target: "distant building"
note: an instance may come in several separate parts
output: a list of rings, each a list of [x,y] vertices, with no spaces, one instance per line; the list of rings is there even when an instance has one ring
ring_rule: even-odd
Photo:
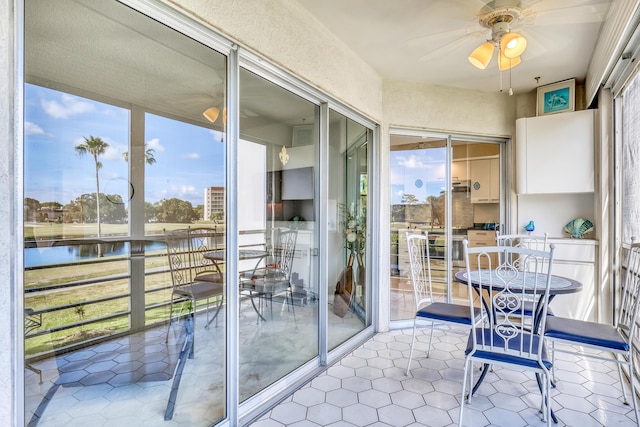
[[[217,212],[223,212],[225,208],[225,191],[224,187],[218,186],[213,186],[205,188],[204,193],[204,220],[210,220],[213,214]]]

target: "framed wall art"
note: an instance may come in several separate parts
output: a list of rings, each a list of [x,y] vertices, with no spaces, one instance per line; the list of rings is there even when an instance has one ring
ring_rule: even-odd
[[[565,112],[575,111],[575,79],[570,79],[543,86],[537,88],[537,115],[540,116]]]

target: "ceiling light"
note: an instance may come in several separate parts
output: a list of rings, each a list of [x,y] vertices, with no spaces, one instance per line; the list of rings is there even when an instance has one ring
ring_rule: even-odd
[[[476,67],[480,69],[486,69],[493,56],[495,48],[494,43],[490,41],[487,41],[479,46],[470,54],[468,58],[471,63]]]
[[[520,34],[516,32],[511,32],[511,25],[519,21],[522,16],[522,12],[520,0],[500,1],[491,2],[480,11],[479,23],[485,27],[491,29],[491,38],[474,49],[468,58],[472,65],[480,69],[486,69],[491,61],[495,48],[498,47],[498,68],[500,72],[500,91],[502,91],[502,71],[510,70],[521,62],[521,56],[527,48],[527,40]],[[511,86],[511,74],[509,74],[509,95],[513,93]]]
[[[521,62],[521,57],[509,58],[505,56],[504,56],[501,51],[498,56],[498,67],[500,71],[505,71],[515,67],[516,66]]]
[[[211,108],[207,108],[203,113],[203,116],[208,119],[211,123],[215,122],[219,116],[220,112],[219,108],[215,107],[209,107]]]
[[[527,41],[521,34],[512,32],[508,32],[502,36],[501,41],[500,39],[501,53],[507,58],[513,59],[520,56],[525,50],[527,46]]]

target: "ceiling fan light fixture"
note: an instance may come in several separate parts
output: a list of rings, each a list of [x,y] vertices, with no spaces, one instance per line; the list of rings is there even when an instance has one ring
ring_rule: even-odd
[[[513,59],[521,56],[526,49],[527,45],[527,40],[520,33],[510,32],[503,35],[500,40],[501,52],[506,58]]]
[[[519,56],[514,58],[509,58],[505,56],[504,56],[501,51],[498,56],[498,67],[500,71],[505,71],[515,67],[516,66],[521,63],[521,59]]]
[[[220,112],[219,108],[215,107],[209,107],[203,112],[203,116],[212,123],[216,121],[219,116]]]
[[[487,41],[479,46],[469,55],[468,59],[471,63],[471,64],[480,69],[486,69],[491,60],[493,56],[495,47],[493,42]]]

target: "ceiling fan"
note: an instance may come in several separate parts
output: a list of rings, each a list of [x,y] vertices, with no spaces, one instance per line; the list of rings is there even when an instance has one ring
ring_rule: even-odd
[[[469,49],[469,61],[475,66],[481,69],[486,69],[492,58],[495,49],[499,47],[498,58],[498,66],[501,71],[513,68],[521,62],[520,56],[526,48],[528,40],[544,38],[547,31],[539,27],[565,26],[575,24],[602,22],[611,2],[606,0],[597,1],[587,0],[478,0],[474,1],[450,1],[450,8],[444,12],[450,14],[446,17],[460,23],[461,15],[468,14],[470,18],[465,25],[445,31],[410,40],[406,43],[411,46],[437,46],[421,57],[419,61],[429,61],[463,46]],[[516,51],[506,45],[512,42],[518,46]],[[554,39],[547,39],[544,43],[553,43]],[[473,47],[472,41],[482,41]]]
[[[523,16],[519,0],[495,0],[480,9],[479,24],[491,30],[491,38],[474,49],[468,57],[471,64],[480,69],[486,69],[494,54],[495,49],[498,48],[498,66],[500,71],[507,70],[518,65],[521,61],[520,56],[527,48],[527,39],[521,34],[511,30],[511,25],[517,24]]]

